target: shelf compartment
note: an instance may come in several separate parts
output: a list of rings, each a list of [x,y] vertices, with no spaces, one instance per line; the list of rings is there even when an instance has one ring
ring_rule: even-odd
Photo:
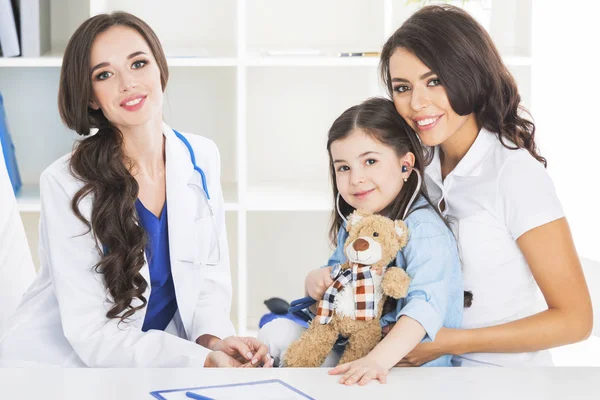
[[[343,2],[311,0],[300,2],[293,0],[261,0],[252,2],[255,7],[247,7],[247,19],[246,23],[247,47],[250,51],[265,54],[269,51],[319,51],[325,53],[380,51],[384,37],[383,16],[383,1],[347,0]],[[365,30],[356,28],[360,26],[368,26],[373,28]]]
[[[508,60],[523,62],[527,58],[531,58],[532,26],[531,22],[532,12],[532,0],[473,0],[466,2],[459,0],[450,0],[442,2],[451,4],[461,7],[471,14],[490,34],[501,55]],[[393,0],[392,33],[398,29],[404,21],[421,7],[417,4],[405,5],[405,0]]]
[[[208,67],[198,68],[176,67],[170,69],[170,74],[165,95],[163,108],[165,121],[174,129],[179,131],[201,135],[214,140],[220,152],[221,160],[221,180],[223,187],[230,188],[225,194],[225,202],[237,202],[237,190],[232,190],[236,187],[237,177],[237,155],[236,128],[237,124],[236,109],[236,67]]]
[[[333,208],[333,197],[331,189],[326,192],[320,191],[308,190],[304,189],[307,185],[299,185],[296,187],[286,187],[282,185],[262,185],[249,187],[245,197],[245,208],[252,211],[331,211]]]
[[[273,297],[279,297],[289,302],[295,299],[304,297],[304,280],[310,270],[324,266],[333,251],[329,244],[328,235],[330,212],[249,212],[247,237],[248,261],[247,303],[248,317],[247,329],[255,330],[262,315],[268,312],[263,300]]]
[[[237,51],[236,40],[237,27],[236,22],[236,0],[222,0],[218,1],[198,0],[194,1],[180,0],[171,0],[166,2],[161,0],[144,0],[143,5],[137,0],[98,0],[92,8],[93,13],[108,12],[119,10],[129,12],[144,20],[155,32],[160,39],[167,57],[230,57],[235,55]]]
[[[329,164],[326,146],[328,130],[335,119],[346,109],[363,101],[370,96],[385,95],[375,67],[360,67],[344,69],[321,67],[254,67],[247,70],[247,162],[249,187],[285,187],[304,192],[329,193]]]

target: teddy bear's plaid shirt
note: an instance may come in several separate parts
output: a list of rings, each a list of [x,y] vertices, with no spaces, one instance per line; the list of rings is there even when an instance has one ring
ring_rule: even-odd
[[[354,264],[352,268],[341,271],[341,265],[337,264],[332,271],[332,276],[337,276],[336,280],[326,291],[319,305],[317,313],[321,324],[326,324],[330,322],[333,316],[335,296],[346,286],[350,283],[354,281],[355,285],[354,295],[355,299],[355,320],[370,320],[375,317],[374,286],[372,277],[369,266]]]

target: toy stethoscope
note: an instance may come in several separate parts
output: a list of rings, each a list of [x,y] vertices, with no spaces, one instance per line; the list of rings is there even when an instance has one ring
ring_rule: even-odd
[[[303,312],[301,311],[316,303],[318,301],[308,296],[303,298],[292,301],[288,310],[288,312],[294,314],[294,313]],[[413,172],[414,171],[417,175],[418,183],[416,188],[410,200],[407,205],[402,219],[404,220],[412,204],[417,196],[422,184],[422,179],[419,171],[410,166],[403,165],[402,168],[402,172],[404,173],[409,171]],[[339,205],[340,193],[338,192],[336,199],[336,209],[338,214],[346,224],[348,222],[346,217],[342,213]]]
[[[206,177],[204,172],[196,163],[195,154],[191,145],[187,139],[179,132],[175,130],[173,130],[178,139],[182,141],[187,148],[189,152],[191,160],[194,170],[199,173],[202,181],[202,186],[205,197],[206,204],[207,204],[210,211],[211,218],[214,218],[214,214],[213,209],[210,202],[210,197],[208,189]],[[107,246],[103,246],[103,251],[105,255],[109,252]]]

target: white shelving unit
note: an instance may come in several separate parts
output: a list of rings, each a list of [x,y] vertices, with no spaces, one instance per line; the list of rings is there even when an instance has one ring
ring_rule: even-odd
[[[379,51],[386,39],[418,6],[404,4],[406,0],[309,0],[302,2],[290,0],[171,0],[167,2],[156,0],[51,0],[51,52],[38,58],[0,58],[0,85],[25,187],[18,200],[34,256],[37,260],[37,225],[39,209],[39,175],[51,162],[70,151],[77,136],[61,124],[56,104],[61,58],[68,39],[79,24],[89,16],[118,9],[134,13],[149,23],[163,43],[170,69],[165,105],[165,120],[176,129],[211,137],[220,147],[234,291],[232,318],[241,334],[256,331],[259,318],[267,310],[262,303],[267,297],[278,296],[290,300],[303,296],[303,283],[306,272],[325,263],[330,253],[327,234],[332,202],[325,145],[327,132],[334,119],[344,110],[368,97],[385,93],[378,79],[378,58],[344,58],[335,56],[340,52]],[[464,5],[486,24],[519,84],[525,106],[531,107],[531,22],[533,0],[472,0]],[[268,56],[274,52],[285,54],[290,51],[320,53],[316,56],[299,55]]]

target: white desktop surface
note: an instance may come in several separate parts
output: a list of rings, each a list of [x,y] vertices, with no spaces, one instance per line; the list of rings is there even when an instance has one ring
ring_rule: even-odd
[[[104,399],[117,400],[154,399],[149,393],[154,390],[175,389],[273,379],[280,379],[316,399],[367,400],[385,399],[494,400],[511,400],[526,399],[555,400],[600,399],[600,368],[551,368],[507,368],[429,368],[393,369],[388,376],[388,383],[384,385],[374,381],[363,387],[356,386],[346,387],[337,383],[338,378],[327,374],[327,369],[5,369],[0,368],[0,399],[47,400],[73,400],[77,399],[96,400]]]

